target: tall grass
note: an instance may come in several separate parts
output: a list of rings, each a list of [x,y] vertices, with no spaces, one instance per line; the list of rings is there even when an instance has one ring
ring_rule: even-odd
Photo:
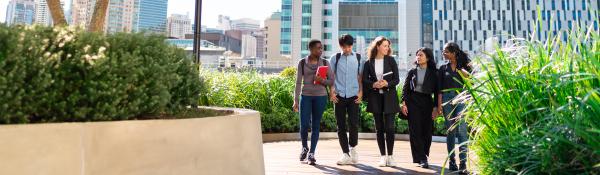
[[[467,93],[460,95],[470,103],[466,109],[466,119],[472,128],[470,148],[477,156],[474,160],[481,174],[597,174],[600,170],[600,38],[598,29],[589,28],[587,33],[577,32],[569,34],[567,41],[561,41],[562,36],[555,36],[543,43],[535,41],[515,40],[515,44],[497,49],[495,53],[488,55],[490,60],[480,59],[481,71],[470,80],[465,82]]]

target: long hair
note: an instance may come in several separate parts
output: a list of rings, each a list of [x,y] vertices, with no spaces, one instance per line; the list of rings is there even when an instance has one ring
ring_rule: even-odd
[[[466,53],[462,50],[460,48],[457,43],[452,42],[450,42],[446,44],[445,47],[447,51],[453,53],[456,57],[457,64],[457,68],[463,68],[467,70],[467,71],[471,71],[471,66],[470,68],[469,64],[471,61],[467,53]]]
[[[379,36],[373,40],[369,46],[367,50],[367,57],[370,59],[374,59],[377,55],[378,51],[378,47],[384,42],[382,41],[387,41],[389,44],[389,50],[387,54],[386,52],[386,56],[388,56],[392,55],[393,51],[391,45],[392,44],[390,40],[382,36]]]
[[[436,65],[437,66],[435,61],[432,49],[424,47],[423,47],[419,49],[414,53],[417,54],[419,53],[417,52],[423,52],[425,55],[427,59],[427,69],[432,69],[436,70],[437,69]],[[415,65],[418,66],[418,65],[415,60]]]

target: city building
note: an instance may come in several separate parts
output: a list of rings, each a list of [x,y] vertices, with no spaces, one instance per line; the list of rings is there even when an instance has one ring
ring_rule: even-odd
[[[207,28],[207,31],[201,33],[201,39],[206,40],[210,42],[215,44],[217,46],[225,48],[227,51],[231,51],[233,55],[241,55],[242,45],[242,38],[241,31],[238,31],[232,30],[224,32],[219,30],[208,30]]]
[[[223,31],[227,30],[231,30],[231,20],[229,16],[219,15],[218,18],[218,24],[217,29],[223,30]]]
[[[292,7],[292,0],[282,0],[282,3],[281,22],[280,32],[281,30],[280,38],[281,36],[280,43],[280,54],[285,56],[290,57],[291,53],[291,29]]]
[[[188,15],[172,14],[168,19],[167,24],[168,22],[168,35],[169,37],[173,37],[181,39],[184,39],[186,34],[192,34],[192,27],[191,20]]]
[[[445,43],[452,41],[456,42],[464,50],[472,54],[479,54],[487,49],[482,46],[487,46],[489,51],[491,46],[489,42],[493,42],[499,44],[503,44],[513,37],[525,38],[538,40],[543,42],[554,36],[561,35],[565,41],[566,33],[574,30],[585,29],[590,26],[598,28],[598,24],[597,17],[600,3],[596,0],[513,0],[509,1],[499,0],[478,1],[466,0],[456,0],[452,1],[442,0],[433,0],[432,16],[433,24],[432,36],[433,40],[433,47],[436,57],[441,61],[441,52]],[[538,6],[540,11],[537,11]]]
[[[7,25],[32,25],[35,19],[35,4],[34,0],[10,0],[7,7],[6,17],[5,21]]]
[[[48,7],[47,0],[36,0],[35,3],[35,16],[34,23],[40,25],[48,26],[52,26],[53,24],[52,17]],[[64,6],[64,1],[61,1],[61,6]],[[65,15],[67,15],[66,12]]]
[[[253,58],[257,57],[257,38],[250,34],[243,34],[242,37],[242,43],[241,48],[242,46],[241,55],[244,58]]]
[[[144,31],[148,32],[166,34],[167,16],[168,0],[136,0],[140,2],[137,7],[138,8],[137,13],[134,17],[134,24],[133,24],[135,32]]]
[[[105,22],[104,31],[107,33],[130,32],[134,29],[134,24],[138,11],[137,4],[141,0],[110,0],[106,17]],[[93,12],[93,10],[89,10]],[[95,5],[91,6],[94,7]]]
[[[70,25],[77,25],[85,27],[89,26],[90,21],[91,23],[91,18],[93,14],[93,8],[95,5],[95,0],[71,0],[71,4],[70,13],[71,21]]]
[[[253,32],[252,35],[256,40],[256,57],[260,59],[264,59],[266,44],[265,46],[266,36],[266,31],[264,28],[259,31]]]
[[[234,30],[238,30],[246,32],[246,33],[260,30],[260,21],[252,19],[246,18],[241,18],[243,19],[238,19],[231,21],[231,29]]]

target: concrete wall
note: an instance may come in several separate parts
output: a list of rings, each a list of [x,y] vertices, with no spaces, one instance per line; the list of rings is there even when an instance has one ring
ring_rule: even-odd
[[[264,174],[264,165],[260,117],[258,112],[246,110],[237,110],[233,115],[217,117],[173,120],[157,120],[77,123],[13,125],[0,125],[0,138],[2,142],[0,152],[0,174],[44,174],[71,175],[80,174],[93,175],[116,174],[150,175],[219,174]]]

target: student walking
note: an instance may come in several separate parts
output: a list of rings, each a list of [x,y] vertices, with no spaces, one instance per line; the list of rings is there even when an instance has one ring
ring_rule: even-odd
[[[456,43],[451,42],[446,44],[443,51],[443,55],[445,59],[449,60],[449,63],[440,67],[439,74],[441,94],[441,100],[438,100],[438,106],[440,106],[444,103],[443,109],[437,109],[442,111],[446,120],[445,125],[448,130],[447,141],[447,148],[449,155],[449,169],[452,171],[460,170],[459,173],[468,173],[466,170],[466,162],[468,149],[466,144],[464,144],[468,139],[466,123],[461,118],[464,107],[464,103],[455,103],[451,101],[463,90],[464,78],[468,78],[472,70],[468,56]],[[453,151],[455,147],[455,139],[457,137],[460,145],[459,152],[460,166],[458,169],[457,167]]]
[[[327,93],[326,86],[331,86],[333,83],[333,73],[330,68],[325,79],[315,75],[319,66],[329,66],[329,62],[321,58],[321,56],[323,51],[321,42],[318,40],[311,40],[308,45],[311,54],[298,62],[297,73],[294,97],[293,111],[297,112],[300,111],[300,134],[302,142],[302,148],[300,156],[300,161],[304,161],[308,158],[308,164],[313,165],[317,163],[314,155],[319,137],[320,122],[327,103]],[[311,134],[311,145],[309,150],[307,141],[309,124],[310,122]]]
[[[393,149],[395,138],[395,117],[400,110],[396,88],[399,82],[399,76],[397,63],[390,55],[392,54],[391,43],[387,38],[380,36],[375,39],[371,44],[367,52],[368,61],[364,64],[363,79],[363,84],[367,101],[367,111],[374,114],[376,129],[377,141],[381,156],[379,162],[379,166],[395,166],[393,155]]]
[[[337,164],[342,165],[354,164],[358,162],[358,157],[356,149],[358,142],[359,110],[359,105],[362,100],[363,91],[362,84],[362,66],[364,62],[361,58],[360,54],[356,53],[352,50],[354,39],[351,35],[345,34],[339,38],[339,44],[342,52],[332,55],[330,59],[335,76],[334,85],[331,89],[330,99],[334,104],[335,113],[337,124],[339,141],[343,154]],[[349,141],[348,138],[347,132],[349,132]]]
[[[432,51],[430,48],[420,48],[416,53],[416,67],[410,70],[407,75],[403,88],[402,101],[402,113],[409,118],[408,119],[410,143],[413,161],[413,163],[419,163],[420,166],[424,168],[428,168],[428,159],[432,138],[433,120],[438,114],[438,108],[437,104],[439,92],[438,87],[438,74]]]

